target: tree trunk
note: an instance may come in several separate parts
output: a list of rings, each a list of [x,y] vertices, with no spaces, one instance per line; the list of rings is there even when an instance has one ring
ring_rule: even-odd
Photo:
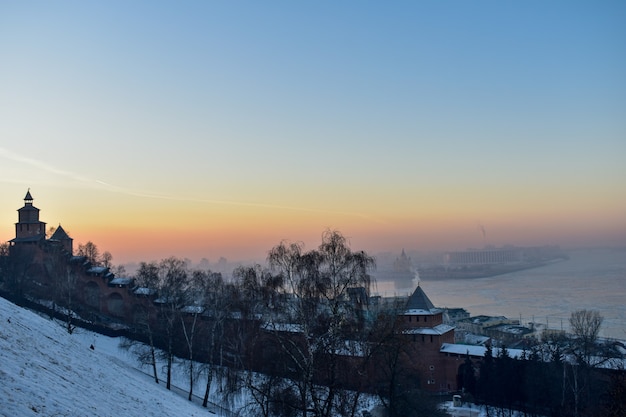
[[[212,379],[212,372],[211,365],[209,365],[209,367],[207,375],[207,382],[205,392],[204,394],[202,406],[206,408],[208,405],[208,401]]]
[[[151,366],[152,364],[154,378],[156,383],[159,384],[159,380],[157,375],[156,356],[153,340],[153,336],[151,330],[149,330],[150,351],[151,357]]]
[[[171,341],[167,359],[167,376],[166,387],[169,391],[171,388],[171,379],[172,363],[173,357],[172,359],[171,346]]]
[[[192,400],[193,392],[193,386],[194,382],[193,373],[193,361],[191,353],[190,352],[189,365],[189,383],[190,383],[188,399],[190,401]]]

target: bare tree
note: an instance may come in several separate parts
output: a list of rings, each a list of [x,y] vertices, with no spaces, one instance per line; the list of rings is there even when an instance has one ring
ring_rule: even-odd
[[[61,277],[60,288],[63,299],[63,304],[65,309],[66,329],[69,334],[72,334],[76,326],[73,322],[74,312],[73,310],[74,306],[74,294],[76,290],[76,276],[73,270],[67,264],[64,269],[64,273]]]
[[[322,242],[318,249],[303,254],[302,245],[283,242],[270,251],[268,258],[271,268],[279,274],[291,295],[288,302],[281,303],[282,315],[290,325],[290,333],[281,331],[282,327],[274,324],[273,335],[293,370],[292,378],[299,403],[290,405],[304,417],[311,413],[320,416],[331,416],[339,413],[340,368],[339,357],[345,349],[347,339],[357,336],[354,306],[350,303],[349,288],[363,288],[365,294],[369,295],[370,279],[369,272],[375,265],[374,259],[364,252],[354,252],[350,249],[346,238],[340,232],[327,230],[322,236]],[[299,332],[301,337],[294,337],[293,331]]]
[[[205,312],[205,322],[206,332],[202,334],[207,360],[202,370],[206,373],[206,385],[203,400],[203,406],[207,407],[213,379],[217,370],[223,369],[224,331],[225,322],[232,312],[235,299],[233,295],[232,286],[224,282],[221,273],[197,270],[192,273],[193,288],[195,293],[194,297]]]
[[[179,318],[180,310],[185,300],[185,292],[187,289],[189,275],[187,268],[187,263],[183,260],[175,257],[171,257],[162,260],[159,264],[159,270],[157,286],[159,297],[155,302],[160,306],[160,329],[165,336],[166,360],[166,388],[171,390],[171,383],[172,369],[174,358],[174,351],[176,339],[176,332]]]
[[[113,256],[112,255],[109,251],[104,251],[106,252],[103,252],[100,258],[100,262],[103,267],[110,268],[113,266],[112,263]]]
[[[202,306],[194,305],[188,305],[183,307],[183,314],[179,315],[186,344],[188,356],[187,357],[188,365],[187,371],[189,378],[189,383],[188,400],[192,401],[195,371],[194,370],[194,343],[197,332],[197,328],[198,316],[202,313],[204,309]],[[187,318],[191,316],[191,320]]]
[[[575,357],[576,362],[564,366],[563,370],[564,374],[564,385],[568,384],[573,395],[574,416],[578,417],[580,413],[589,403],[591,399],[592,368],[596,367],[608,360],[608,357],[599,354],[598,338],[603,320],[603,318],[598,311],[590,310],[579,310],[571,313],[570,322],[571,329],[574,336],[571,347],[568,351]]]
[[[10,267],[10,244],[7,242],[0,244],[0,286],[3,286],[7,279],[8,279]]]
[[[140,349],[136,352],[141,363],[148,363],[152,368],[155,381],[158,385],[159,381],[157,371],[156,360],[155,335],[154,330],[151,324],[150,317],[140,317],[137,323],[135,323],[136,329],[142,336],[146,338],[149,344],[148,353]],[[148,263],[142,261],[135,277],[136,282],[147,295],[157,291],[159,278],[159,266],[154,262]]]
[[[598,311],[592,310],[579,310],[571,313],[570,319],[569,319],[572,332],[575,338],[575,347],[574,352],[578,359],[588,365],[591,365],[592,357],[597,345],[599,333],[603,322],[603,318]]]
[[[98,248],[93,242],[89,241],[84,244],[79,244],[77,252],[77,256],[85,256],[90,263],[95,266],[100,265],[100,254]]]

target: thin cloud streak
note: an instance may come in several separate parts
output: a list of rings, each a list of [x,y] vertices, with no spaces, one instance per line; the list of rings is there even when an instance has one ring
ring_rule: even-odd
[[[73,180],[88,184],[96,184],[102,187],[109,192],[144,198],[158,199],[172,201],[205,203],[246,207],[255,207],[315,213],[324,213],[350,216],[373,221],[380,224],[385,224],[386,222],[373,218],[362,213],[307,208],[305,207],[278,205],[255,202],[246,202],[230,200],[200,199],[144,192],[138,191],[108,183],[104,181],[87,177],[71,171],[60,169],[47,163],[15,153],[4,148],[0,147],[0,156],[12,161],[29,165],[47,172],[66,177]]]
[[[49,164],[29,157],[24,156],[0,147],[0,156],[12,161],[27,164],[50,173],[59,175],[81,182],[90,182],[91,180],[83,176],[70,171],[60,169]]]

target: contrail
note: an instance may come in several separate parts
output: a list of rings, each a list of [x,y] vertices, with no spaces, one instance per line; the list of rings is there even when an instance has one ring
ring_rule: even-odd
[[[277,205],[257,202],[250,202],[229,200],[203,199],[191,198],[138,191],[108,183],[104,181],[92,178],[67,170],[60,169],[47,163],[28,157],[24,156],[0,147],[0,156],[13,161],[26,164],[42,170],[48,172],[62,176],[87,184],[96,184],[101,187],[110,192],[138,197],[174,201],[208,203],[213,204],[254,207],[306,212],[336,214],[362,218],[383,224],[386,223],[378,219],[374,219],[369,216],[362,213],[309,208],[296,206]]]
[[[23,156],[8,150],[0,147],[0,156],[13,161],[22,163],[27,164],[39,169],[55,174],[63,176],[82,182],[89,182],[91,181],[87,178],[70,171],[60,169],[53,166],[44,162],[31,158]]]

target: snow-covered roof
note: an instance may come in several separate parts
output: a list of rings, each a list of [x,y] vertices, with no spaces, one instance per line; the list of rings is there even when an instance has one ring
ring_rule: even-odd
[[[262,330],[281,332],[299,333],[303,333],[304,329],[302,325],[293,323],[285,323],[267,322],[261,326]]]
[[[99,266],[95,266],[88,269],[87,273],[102,273],[104,272],[109,268],[105,267]]]
[[[156,290],[145,287],[139,287],[134,290],[134,294],[139,295],[152,295],[156,293],[157,292]]]
[[[436,308],[432,308],[434,309],[427,309],[429,310],[423,309],[409,309],[405,310],[402,314],[403,315],[433,315],[437,314],[443,311],[443,310]]]
[[[175,303],[177,301],[176,297],[171,296],[171,297],[164,295],[154,300],[154,303],[157,304]]]
[[[469,333],[464,335],[464,340],[466,344],[475,345],[485,345],[491,338],[487,336],[479,335]]]
[[[446,324],[440,324],[434,327],[418,327],[404,330],[402,334],[414,335],[412,334],[435,335],[441,335],[446,333],[454,329],[454,327]]]
[[[115,278],[108,283],[111,285],[130,285],[133,281],[133,279],[129,278],[123,278],[119,277],[121,278]]]
[[[195,305],[187,305],[189,306],[184,306],[181,310],[181,312],[191,314],[200,314],[205,310],[204,307]]]
[[[475,357],[484,357],[487,349],[485,346],[481,346],[460,344],[454,344],[444,343],[440,349],[440,352],[445,353],[451,354],[464,355],[468,354]],[[507,349],[508,354],[511,358],[520,359],[524,351],[520,349]],[[495,357],[499,355],[501,348],[492,348],[492,355]]]

